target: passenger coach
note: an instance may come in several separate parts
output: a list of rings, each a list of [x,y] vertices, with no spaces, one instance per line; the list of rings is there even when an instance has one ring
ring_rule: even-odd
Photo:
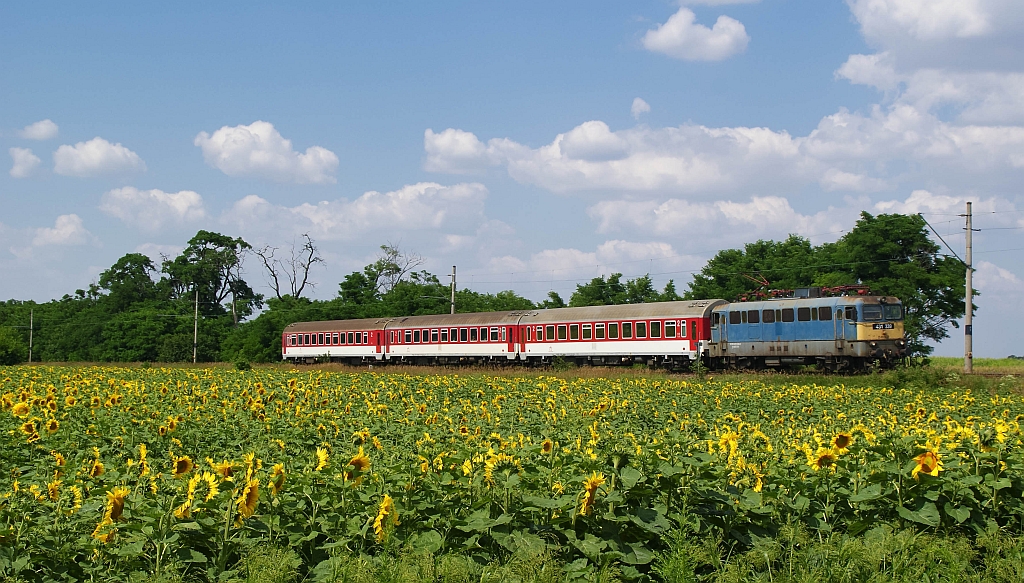
[[[354,364],[378,361],[417,364],[442,364],[517,361],[538,364],[550,363],[556,357],[580,364],[605,364],[642,363],[680,368],[706,355],[710,338],[710,316],[714,307],[725,304],[722,299],[524,311],[496,312],[296,323],[287,327],[282,336],[282,357],[287,360],[310,362],[320,359]]]

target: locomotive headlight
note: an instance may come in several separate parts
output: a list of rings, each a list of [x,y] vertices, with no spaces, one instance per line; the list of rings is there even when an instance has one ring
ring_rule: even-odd
[[[877,342],[872,341],[871,343],[870,341],[870,345],[872,348],[876,348],[878,344],[877,343]]]

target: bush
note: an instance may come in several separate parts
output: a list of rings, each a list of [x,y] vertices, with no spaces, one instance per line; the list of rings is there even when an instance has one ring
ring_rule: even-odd
[[[20,334],[10,328],[0,327],[0,365],[15,365],[26,361],[28,352],[27,348]]]
[[[252,369],[251,363],[247,360],[243,359],[238,359],[234,364],[236,370],[243,371],[248,371]]]

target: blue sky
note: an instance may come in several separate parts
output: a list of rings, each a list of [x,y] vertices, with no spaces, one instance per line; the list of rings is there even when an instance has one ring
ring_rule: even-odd
[[[200,227],[243,237],[255,245],[285,246],[307,231],[319,242],[327,262],[316,274],[318,297],[331,297],[343,275],[371,261],[378,245],[391,241],[424,256],[427,268],[441,275],[458,263],[461,283],[487,292],[510,288],[538,300],[551,288],[568,296],[576,283],[613,270],[683,283],[718,249],[796,232],[821,243],[851,228],[859,212],[924,212],[959,253],[964,243],[957,216],[967,199],[976,202],[978,234],[978,355],[1021,354],[1024,202],[1019,191],[1024,163],[1024,14],[1011,0],[701,0],[681,3],[303,3],[92,4],[66,3],[8,4],[0,11],[0,140],[10,166],[0,176],[0,296],[45,300],[87,285],[124,253],[173,254]],[[938,351],[955,355],[963,343],[956,335]],[[248,280],[261,287],[264,275],[251,261]]]

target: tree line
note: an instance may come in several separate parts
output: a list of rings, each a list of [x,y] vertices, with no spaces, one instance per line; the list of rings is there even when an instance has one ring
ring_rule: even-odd
[[[271,247],[256,249],[241,239],[201,229],[177,257],[164,257],[158,265],[145,255],[129,252],[103,273],[90,287],[45,303],[15,300],[0,302],[0,365],[26,361],[31,310],[33,361],[156,362],[225,361],[273,362],[280,359],[280,336],[286,325],[299,321],[389,317],[448,313],[450,287],[422,268],[423,258],[391,244],[382,245],[375,262],[343,278],[333,299],[310,299],[311,270],[323,261],[314,242],[307,234],[287,252]],[[538,304],[509,290],[492,294],[459,288],[455,300],[458,312],[503,311],[716,298],[731,300],[797,287],[867,285],[874,294],[899,296],[906,309],[906,328],[916,354],[930,353],[928,342],[946,338],[948,326],[964,315],[964,266],[958,259],[940,254],[940,249],[928,236],[927,225],[919,215],[863,214],[852,230],[835,242],[814,246],[808,239],[794,235],[782,241],[756,241],[741,248],[719,251],[695,276],[681,296],[671,279],[659,292],[649,274],[625,281],[621,272],[579,283],[567,303],[554,291]],[[273,295],[257,294],[244,277],[247,260],[261,266]]]

